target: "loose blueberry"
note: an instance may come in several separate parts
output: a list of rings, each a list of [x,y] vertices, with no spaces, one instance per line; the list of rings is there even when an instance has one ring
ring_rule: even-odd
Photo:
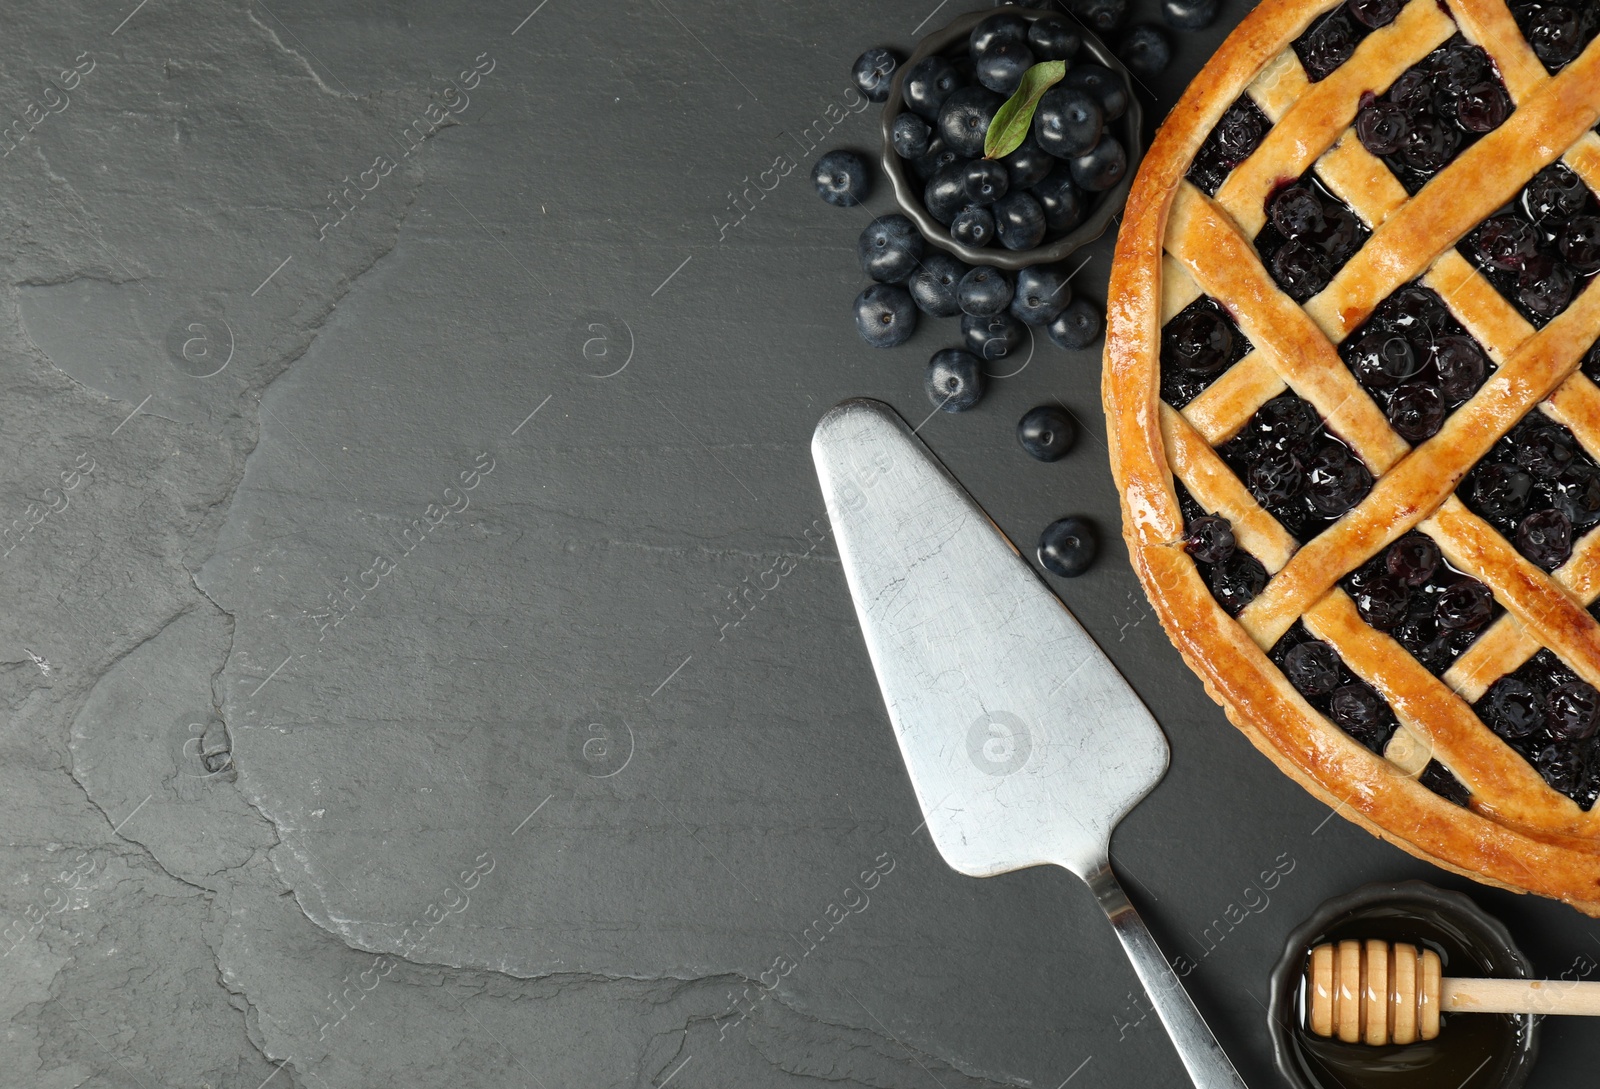
[[[1001,13],[984,18],[969,34],[969,50],[973,56],[979,56],[1002,44],[1026,44],[1029,30],[1027,21],[1016,15]]]
[[[969,159],[981,157],[988,128],[1004,99],[986,87],[963,87],[952,93],[945,101],[939,113],[938,132],[947,145]]]
[[[963,160],[954,149],[948,148],[936,134],[930,142],[928,152],[914,161],[913,168],[918,178],[925,182],[930,180],[945,168]]]
[[[855,320],[858,332],[868,345],[878,348],[893,347],[905,342],[915,330],[917,322],[917,310],[907,289],[901,285],[875,283],[864,289],[856,298],[854,305]]]
[[[1126,67],[1134,74],[1152,78],[1165,70],[1171,62],[1171,46],[1165,35],[1156,27],[1145,23],[1134,27],[1122,41],[1118,55]]]
[[[1069,0],[1069,10],[1081,21],[1097,33],[1104,34],[1120,27],[1127,15],[1127,0]]]
[[[1077,55],[1082,43],[1081,35],[1065,20],[1056,15],[1046,15],[1032,22],[1027,31],[1027,44],[1039,60],[1070,60]]]
[[[1080,350],[1090,347],[1099,337],[1104,324],[1104,316],[1090,301],[1078,296],[1046,328],[1050,339],[1059,347],[1069,350]]]
[[[944,251],[934,250],[926,253],[918,269],[912,274],[909,284],[910,293],[917,307],[923,312],[935,317],[951,317],[961,313],[956,291],[961,280],[968,270],[966,265]]]
[[[909,108],[929,122],[937,120],[943,104],[954,91],[966,84],[948,59],[938,56],[929,56],[918,62],[906,72],[902,93]]]
[[[1019,349],[1027,338],[1027,329],[1007,312],[987,316],[963,315],[961,322],[963,341],[968,351],[988,363],[1007,358]]]
[[[1032,187],[1032,191],[1044,212],[1048,231],[1056,236],[1074,230],[1082,221],[1086,210],[1085,197],[1072,178],[1069,164],[1058,162],[1046,178]]]
[[[1130,97],[1126,82],[1120,74],[1099,64],[1087,63],[1070,68],[1059,86],[1080,88],[1087,91],[1100,102],[1106,124],[1116,120],[1126,112]]]
[[[1235,552],[1236,540],[1230,521],[1220,516],[1204,515],[1193,519],[1187,524],[1183,547],[1196,561],[1209,564],[1223,563]]]
[[[1029,266],[1018,272],[1015,292],[1010,305],[1011,314],[1026,324],[1038,326],[1049,325],[1072,300],[1072,293],[1066,277],[1057,268],[1049,266]]]
[[[1052,523],[1042,532],[1037,549],[1038,560],[1047,570],[1059,576],[1068,578],[1080,576],[1090,568],[1097,551],[1097,540],[1091,526],[1081,517],[1069,516]]]
[[[981,207],[967,207],[957,214],[950,224],[950,233],[953,240],[961,244],[975,248],[981,248],[989,245],[995,240],[996,228],[994,216],[989,208]]]
[[[1343,678],[1342,662],[1331,644],[1318,640],[1312,640],[1293,647],[1285,656],[1282,668],[1290,683],[1306,698],[1318,698],[1332,694],[1340,685]]]
[[[1434,619],[1438,627],[1446,631],[1475,631],[1486,625],[1493,615],[1494,602],[1491,592],[1480,583],[1467,579],[1453,585],[1438,594],[1434,609]]]
[[[1411,533],[1399,539],[1390,546],[1385,555],[1385,567],[1389,574],[1413,588],[1421,587],[1431,579],[1442,561],[1442,554],[1438,546],[1432,539],[1421,533]]]
[[[962,159],[955,162],[939,171],[928,183],[924,192],[924,205],[929,214],[946,226],[950,225],[956,214],[968,204],[965,187],[966,160]]]
[[[898,65],[898,60],[892,52],[882,47],[876,47],[866,51],[857,58],[853,68],[853,76],[856,84],[871,102],[881,103],[887,100],[894,73]]]
[[[859,237],[857,247],[858,259],[864,272],[874,280],[884,283],[900,283],[908,279],[916,269],[924,249],[924,240],[910,219],[901,214],[892,214],[876,219],[865,228]]]
[[[976,266],[966,273],[957,288],[957,298],[963,312],[971,315],[988,316],[1004,311],[1012,299],[1014,288],[1009,279],[998,269],[987,266]]]
[[[976,55],[976,75],[980,84],[993,91],[1008,97],[1015,92],[1027,70],[1036,62],[1031,50],[1022,42],[1004,42],[996,44],[981,54]]]
[[[1018,440],[1023,449],[1031,456],[1042,462],[1054,462],[1066,455],[1073,446],[1076,435],[1076,426],[1071,416],[1061,407],[1054,405],[1041,405],[1027,412],[1020,420],[1017,429]]]
[[[1545,716],[1541,700],[1530,686],[1518,678],[1507,676],[1496,681],[1489,689],[1484,698],[1475,708],[1494,732],[1504,738],[1515,740],[1528,737],[1545,726]]]
[[[1197,30],[1206,28],[1214,22],[1217,14],[1218,6],[1217,0],[1163,0],[1161,7],[1162,16],[1169,25],[1177,29],[1188,30]]]
[[[1268,580],[1266,571],[1259,561],[1246,552],[1235,551],[1228,559],[1214,566],[1211,572],[1209,582],[1213,596],[1228,615],[1236,615],[1264,589]]]
[[[836,206],[851,207],[861,204],[872,191],[872,176],[861,157],[849,151],[837,150],[824,154],[814,166],[812,177],[818,193],[827,202]]]
[[[1358,113],[1355,126],[1358,139],[1366,150],[1374,155],[1383,156],[1395,154],[1405,145],[1409,132],[1409,123],[1406,109],[1394,101],[1372,101],[1363,106]]]
[[[1387,415],[1396,432],[1409,443],[1416,444],[1424,441],[1436,434],[1442,425],[1447,409],[1444,397],[1437,387],[1427,382],[1407,382],[1397,388],[1389,403]]]
[[[1234,345],[1233,329],[1217,311],[1205,309],[1187,309],[1174,317],[1162,331],[1161,360],[1163,367],[1170,365],[1194,374],[1215,374],[1231,362]]]
[[[1009,155],[1000,160],[1007,169],[1010,189],[1018,190],[1031,187],[1043,181],[1057,165],[1057,160],[1042,148],[1029,131],[1021,145]]]
[[[1047,228],[1047,220],[1041,205],[1035,197],[1026,191],[1008,194],[993,205],[996,224],[996,234],[1003,247],[1015,251],[1032,249],[1043,241]]]
[[[1071,159],[1069,163],[1073,179],[1080,189],[1096,192],[1108,190],[1117,185],[1127,173],[1128,163],[1126,152],[1122,144],[1111,135],[1103,135],[1097,145],[1089,152]]]
[[[1552,688],[1546,698],[1545,705],[1546,723],[1552,733],[1567,741],[1584,741],[1593,737],[1600,726],[1600,692],[1583,680],[1574,680]]]
[[[967,165],[964,177],[964,183],[967,199],[976,204],[988,206],[1007,194],[1010,182],[1009,173],[1001,162],[987,159],[979,159],[971,162]]]
[[[1057,84],[1046,91],[1040,99],[1034,115],[1032,133],[1041,148],[1059,158],[1069,158],[1087,153],[1099,142],[1104,126],[1104,110],[1097,98],[1085,89]]]
[[[1529,560],[1547,571],[1561,566],[1571,556],[1572,538],[1572,525],[1567,516],[1558,509],[1546,509],[1529,515],[1521,522],[1516,531],[1516,546]]]
[[[925,376],[925,390],[931,402],[940,410],[948,412],[966,411],[976,405],[983,395],[985,379],[979,360],[970,353],[960,349],[946,349],[935,353],[930,359]]]
[[[1403,4],[1403,0],[1347,0],[1347,6],[1351,14],[1358,22],[1372,29],[1382,28],[1392,22],[1398,14]]]
[[[925,120],[913,113],[907,112],[897,116],[891,127],[891,142],[896,151],[903,159],[912,160],[918,159],[929,152],[932,137],[930,127]]]

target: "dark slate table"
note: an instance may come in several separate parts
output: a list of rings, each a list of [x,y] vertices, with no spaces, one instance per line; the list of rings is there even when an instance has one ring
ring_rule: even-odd
[[[0,330],[4,665],[1,1081],[39,1087],[679,1086],[1132,1086],[1181,1083],[1181,1069],[1085,888],[1051,869],[974,882],[948,871],[925,836],[860,640],[808,456],[814,421],[844,396],[876,396],[923,421],[922,362],[954,339],[954,322],[927,323],[906,348],[874,352],[853,333],[854,240],[867,215],[822,206],[807,177],[823,148],[873,148],[877,115],[850,90],[849,62],[871,44],[907,49],[960,5],[527,0],[523,6],[162,0],[70,7],[29,0],[8,7],[0,75],[13,150],[0,161],[0,228],[9,270]],[[1252,749],[1205,696],[1149,614],[1122,552],[1098,406],[1099,356],[1042,345],[971,414],[927,418],[919,433],[1019,543],[1061,513],[1086,512],[1104,531],[1104,556],[1089,575],[1055,586],[1156,712],[1173,744],[1172,772],[1118,832],[1115,859],[1170,954],[1196,960],[1189,987],[1253,1086],[1273,1084],[1262,1001],[1286,932],[1325,898],[1370,880],[1422,876],[1472,894],[1510,924],[1545,974],[1595,972],[1599,928],[1562,906],[1479,889],[1433,870],[1330,815]],[[1021,455],[1012,428],[1024,409],[1058,397],[1084,422],[1077,452],[1054,466]],[[1549,1022],[1537,1085],[1573,1083],[1600,1057],[1592,1028]],[[1245,7],[1233,2],[1213,30],[1180,35],[1174,69],[1150,90],[1158,118]],[[1090,248],[1076,285],[1103,299],[1110,238]],[[1250,890],[1278,868],[1269,901]]]

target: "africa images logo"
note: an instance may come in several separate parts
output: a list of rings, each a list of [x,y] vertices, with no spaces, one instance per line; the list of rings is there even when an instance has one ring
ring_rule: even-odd
[[[986,774],[997,776],[1009,775],[1021,769],[1027,762],[1033,750],[1031,733],[1027,725],[1017,716],[1005,711],[987,711],[974,720],[967,732],[967,753],[973,765]]]

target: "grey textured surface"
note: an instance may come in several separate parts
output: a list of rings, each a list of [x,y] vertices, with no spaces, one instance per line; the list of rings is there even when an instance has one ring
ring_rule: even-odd
[[[678,1086],[1125,1086],[1178,1083],[1182,1073],[1086,889],[1049,869],[975,882],[947,870],[927,843],[859,638],[807,453],[812,425],[846,395],[877,396],[922,419],[921,364],[955,329],[931,322],[898,351],[867,350],[848,322],[860,214],[824,207],[809,189],[807,145],[871,147],[876,111],[854,111],[847,66],[866,45],[910,46],[933,3],[742,5],[696,0],[491,5],[249,2],[66,6],[18,0],[0,44],[0,119],[34,127],[0,163],[0,232],[7,260],[0,325],[0,525],[17,520],[0,559],[0,782],[6,823],[0,862],[0,1084],[43,1087]],[[929,419],[919,433],[1018,542],[1070,510],[1103,526],[1105,554],[1091,574],[1057,588],[1150,704],[1173,744],[1172,772],[1117,833],[1116,862],[1168,952],[1193,959],[1190,987],[1252,1085],[1272,1084],[1261,1002],[1283,936],[1320,900],[1367,880],[1420,875],[1471,889],[1371,839],[1301,793],[1225,723],[1149,617],[1121,550],[1099,416],[1097,357],[1044,347],[970,415]],[[1595,971],[1599,927],[1558,905],[1479,890],[1548,975]],[[1058,396],[1085,421],[1078,451],[1051,467],[1024,458],[1011,433],[1022,410]],[[1537,1086],[1576,1083],[1600,1057],[1593,1028],[1548,1022]],[[1157,118],[1244,7],[1234,2],[1218,28],[1182,36],[1175,69],[1154,89]],[[1090,295],[1104,291],[1109,238],[1077,279]],[[733,212],[731,195],[758,181],[771,189]]]

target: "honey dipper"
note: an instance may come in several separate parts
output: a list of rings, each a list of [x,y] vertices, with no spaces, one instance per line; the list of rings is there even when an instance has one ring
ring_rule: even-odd
[[[1372,939],[1319,945],[1312,950],[1306,971],[1308,1025],[1314,1034],[1367,1045],[1406,1044],[1438,1037],[1442,1012],[1562,1014],[1600,1016],[1600,982],[1442,978],[1442,965],[1438,953],[1409,944]]]

